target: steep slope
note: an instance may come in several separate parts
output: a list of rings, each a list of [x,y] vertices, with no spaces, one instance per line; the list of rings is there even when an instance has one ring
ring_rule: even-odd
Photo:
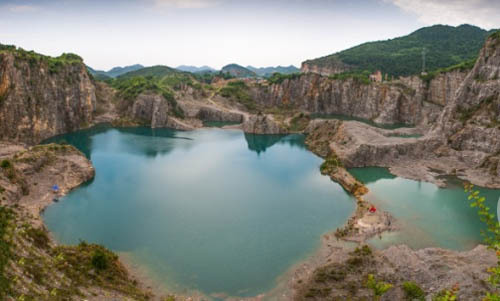
[[[241,78],[256,77],[257,75],[256,73],[242,66],[235,64],[231,64],[224,66],[221,70],[222,73],[225,73],[230,75],[234,77]]]
[[[457,92],[456,97],[445,109],[434,128],[433,133],[442,137],[451,148],[464,154],[464,159],[473,166],[479,165],[487,169],[491,174],[500,176],[500,31],[490,36],[482,50],[473,70],[469,73]]]
[[[440,74],[427,82],[416,76],[406,78],[396,81],[380,83],[366,83],[355,78],[335,79],[314,74],[304,74],[296,76],[283,77],[282,80],[276,81],[269,85],[255,85],[251,90],[253,99],[261,106],[265,108],[291,108],[316,114],[337,114],[365,119],[384,124],[395,124],[402,123],[428,127],[437,119],[443,108],[453,96],[456,89],[465,77],[466,73],[459,70],[447,73]]]
[[[95,88],[80,57],[72,54],[65,54],[57,58],[48,57],[18,49],[8,49],[0,51],[0,139],[36,143],[48,137],[86,127],[92,122],[92,115],[96,107]]]
[[[389,40],[365,43],[355,47],[324,57],[303,62],[302,67],[302,72],[312,72],[327,75],[344,72],[352,69],[373,71],[378,70],[393,76],[404,76],[421,73],[422,69],[422,50],[426,49],[426,70],[433,70],[457,64],[475,58],[490,32],[471,25],[463,25],[456,27],[441,25],[437,25],[417,30],[409,35]]]

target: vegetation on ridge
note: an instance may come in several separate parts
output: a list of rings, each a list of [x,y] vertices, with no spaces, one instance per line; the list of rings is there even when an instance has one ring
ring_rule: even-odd
[[[27,51],[22,48],[11,45],[4,45],[0,44],[0,54],[3,52],[13,54],[17,59],[26,61],[32,66],[39,65],[37,64],[43,63],[47,64],[49,72],[52,74],[58,73],[64,65],[76,65],[83,64],[83,59],[79,56],[75,54],[71,53],[63,53],[61,56],[57,57],[46,56],[32,51]]]
[[[458,64],[475,58],[491,32],[471,25],[463,25],[456,27],[441,25],[436,25],[429,27],[422,28],[406,36],[383,41],[369,42],[328,56],[304,62],[316,66],[328,66],[332,64],[346,64],[357,70],[367,70],[371,72],[378,70],[393,76],[419,74],[422,70],[422,50],[426,49],[426,70],[434,70]]]
[[[255,111],[257,107],[255,102],[251,96],[249,92],[249,88],[244,81],[231,81],[224,87],[220,89],[219,94],[224,97],[234,100],[240,103],[244,106],[250,111]]]
[[[176,117],[184,118],[184,113],[178,104],[172,91],[168,85],[161,79],[150,76],[146,77],[140,76],[135,77],[126,77],[122,78],[120,77],[110,82],[112,87],[118,90],[118,95],[126,100],[132,101],[143,92],[152,92],[163,96],[170,104]]]

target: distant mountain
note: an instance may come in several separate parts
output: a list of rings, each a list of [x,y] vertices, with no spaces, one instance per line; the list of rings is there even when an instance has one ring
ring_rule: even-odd
[[[476,58],[486,39],[493,31],[487,31],[473,25],[461,25],[457,27],[442,25],[437,25],[419,29],[409,35],[393,39],[382,41],[370,42],[330,55],[316,59],[305,61],[302,65],[302,72],[316,72],[326,74],[332,74],[352,69],[373,71],[380,70],[384,73],[395,76],[417,74],[422,71],[422,55],[424,48],[426,55],[426,70],[430,71],[453,65]]]
[[[246,68],[254,72],[258,75],[264,77],[268,77],[272,75],[274,73],[289,74],[296,73],[300,72],[300,69],[292,65],[291,65],[287,67],[280,66],[274,67],[266,67],[258,68],[251,66],[247,66]]]
[[[124,67],[115,67],[108,71],[107,74],[109,76],[114,78],[126,73],[130,72],[144,68],[145,67],[139,64],[137,64],[133,65]]]
[[[182,65],[177,67],[176,68],[176,69],[181,71],[194,73],[203,72],[208,72],[208,71],[212,72],[216,72],[217,70],[208,66],[203,66],[199,67],[195,66]]]
[[[147,67],[126,73],[119,76],[117,77],[121,79],[141,76],[145,77],[149,76],[156,77],[164,77],[164,76],[178,73],[182,73],[182,72],[176,69],[166,66],[160,65],[156,65],[158,66]]]
[[[256,73],[242,66],[235,64],[231,64],[224,66],[221,70],[222,73],[226,73],[234,77],[240,78],[257,77]]]
[[[134,65],[122,67],[115,67],[108,71],[96,70],[88,66],[87,67],[87,68],[91,74],[96,78],[98,74],[100,78],[104,78],[104,76],[114,78],[126,73],[144,68],[145,67],[139,64]]]

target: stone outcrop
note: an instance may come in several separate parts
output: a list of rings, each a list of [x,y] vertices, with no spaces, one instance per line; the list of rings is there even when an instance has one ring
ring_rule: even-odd
[[[220,109],[214,107],[204,106],[200,107],[196,115],[196,119],[197,118],[204,121],[211,121],[232,122],[240,123],[244,120],[244,115],[238,113]]]
[[[13,53],[4,52],[0,54],[0,139],[33,143],[37,143],[46,138],[82,128],[88,126],[92,121],[93,113],[96,107],[95,87],[92,82],[83,63],[73,63],[63,64],[55,69],[50,69],[49,63],[45,60],[33,60],[16,57]]]
[[[500,151],[500,38],[490,38],[482,49],[479,57],[473,69],[468,75],[458,90],[455,98],[445,109],[442,115],[432,131],[437,134],[445,138],[449,139],[449,143],[454,149],[461,150],[465,150],[480,151],[488,153],[495,153]]]
[[[291,286],[295,290],[286,300],[371,300],[375,299],[387,301],[398,300],[408,300],[403,287],[405,282],[410,281],[419,286],[422,290],[426,300],[431,300],[443,291],[456,289],[457,300],[482,300],[490,288],[484,281],[488,276],[487,269],[495,265],[497,259],[494,252],[481,245],[469,251],[459,252],[435,248],[429,248],[418,250],[413,250],[404,245],[392,246],[382,251],[372,250],[366,247],[350,250],[336,242],[334,237],[329,236],[323,238],[324,250],[324,264],[314,270],[314,263],[304,264],[297,268]],[[378,281],[383,281],[393,286],[380,298],[375,297],[373,291],[366,287],[366,282],[369,274],[373,274]]]
[[[313,73],[322,75],[327,76],[340,73],[346,72],[352,69],[351,67],[345,64],[339,60],[324,60],[324,64],[319,64],[308,61],[303,62],[301,66],[301,73]]]
[[[251,115],[246,118],[242,125],[242,128],[245,133],[260,134],[282,134],[287,133],[275,120],[271,115]]]

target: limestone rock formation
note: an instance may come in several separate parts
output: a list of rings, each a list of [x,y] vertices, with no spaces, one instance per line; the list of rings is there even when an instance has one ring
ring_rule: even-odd
[[[275,120],[271,115],[251,115],[247,117],[243,123],[242,128],[245,133],[262,134],[282,134],[286,132]]]
[[[49,66],[48,62],[44,60],[34,60],[19,58],[14,54],[9,52],[2,52],[0,56],[0,139],[33,143],[37,143],[46,138],[56,135],[76,130],[89,125],[92,121],[93,113],[96,107],[95,87],[92,82],[83,63],[69,63],[54,67]]]
[[[336,114],[361,118],[384,124],[395,124],[402,123],[428,127],[436,121],[440,114],[443,107],[454,96],[454,87],[458,87],[466,73],[455,72],[451,74],[440,75],[433,79],[427,84],[418,76],[403,78],[398,81],[383,83],[371,83],[367,84],[354,79],[336,80],[316,74],[306,74],[294,79],[286,79],[282,82],[266,86],[259,86],[252,89],[253,98],[263,107],[292,107],[300,110],[318,114]]]

